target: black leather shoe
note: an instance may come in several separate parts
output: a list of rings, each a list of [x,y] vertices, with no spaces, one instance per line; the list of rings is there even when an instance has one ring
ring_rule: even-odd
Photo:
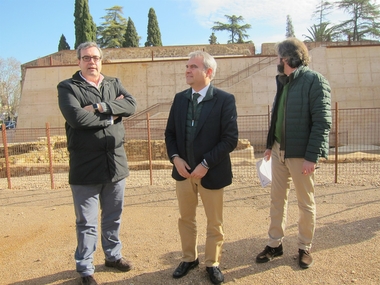
[[[195,261],[191,262],[181,262],[177,268],[175,270],[173,274],[173,278],[180,278],[184,276],[192,269],[193,269],[199,265],[199,261],[198,257]]]
[[[214,266],[212,267],[206,267],[206,270],[209,275],[210,279],[213,284],[220,284],[224,282],[224,277],[222,273],[219,268],[219,267]]]
[[[256,260],[257,263],[263,263],[267,262],[271,260],[275,257],[283,255],[283,248],[281,243],[278,247],[273,248],[269,246],[266,246],[264,250],[260,253],[257,255]]]
[[[93,275],[91,275],[89,276],[81,277],[81,285],[98,285],[98,284],[94,278]]]

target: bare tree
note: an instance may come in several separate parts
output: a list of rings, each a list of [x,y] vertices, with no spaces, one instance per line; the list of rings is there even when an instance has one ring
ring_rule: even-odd
[[[316,10],[313,13],[312,18],[316,18],[318,21],[318,25],[322,25],[322,23],[329,23],[329,22],[326,18],[327,15],[331,13],[334,7],[333,3],[332,3],[328,1],[320,0],[320,3],[316,6]]]
[[[20,69],[21,63],[14,58],[10,58],[4,59],[0,57],[0,110],[1,112],[0,117],[1,121],[12,120],[16,120],[17,116],[17,112],[19,105],[21,94],[21,76]]]

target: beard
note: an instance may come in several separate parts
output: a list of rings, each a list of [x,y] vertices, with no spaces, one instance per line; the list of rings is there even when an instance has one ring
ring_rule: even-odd
[[[277,65],[277,69],[280,74],[284,74],[284,64],[281,60],[281,63]]]

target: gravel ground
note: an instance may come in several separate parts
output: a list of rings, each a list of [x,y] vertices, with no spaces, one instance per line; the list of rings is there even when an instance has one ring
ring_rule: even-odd
[[[225,230],[226,236],[221,268],[225,275],[225,284],[380,284],[380,251],[377,246],[380,242],[380,175],[368,175],[367,170],[341,171],[338,184],[332,182],[327,165],[317,176],[316,182],[317,216],[317,226],[313,250],[314,267],[303,271],[297,265],[297,227],[298,211],[294,191],[291,192],[286,237],[284,243],[284,255],[266,264],[255,264],[254,257],[265,247],[269,220],[269,187],[263,189],[257,181],[237,175],[235,183],[225,189]],[[80,284],[73,257],[76,243],[74,217],[70,188],[64,187],[54,190],[39,186],[38,177],[26,184],[24,179],[23,183],[14,182],[16,189],[5,189],[6,181],[0,181],[0,222],[1,226],[0,247],[0,284]],[[177,227],[178,211],[173,182],[166,173],[155,186],[138,186],[141,181],[133,175],[129,178],[125,196],[125,207],[121,233],[124,255],[134,263],[134,270],[124,274],[105,267],[100,245],[95,255],[96,279],[101,284],[210,284],[203,262],[205,238],[205,216],[201,203],[198,210],[200,266],[181,279],[175,280],[170,276],[181,258],[179,237]]]

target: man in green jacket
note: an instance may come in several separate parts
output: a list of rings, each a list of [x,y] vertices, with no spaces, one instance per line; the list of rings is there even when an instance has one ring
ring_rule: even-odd
[[[271,124],[267,139],[267,148],[264,154],[264,159],[271,159],[272,169],[271,199],[270,216],[271,220],[268,232],[269,240],[266,247],[256,258],[256,262],[263,263],[283,254],[282,243],[285,231],[289,190],[291,181],[293,182],[298,202],[299,211],[298,234],[298,240],[299,266],[304,269],[308,268],[313,265],[313,259],[310,252],[314,235],[316,219],[316,207],[314,195],[314,176],[319,158],[323,157],[327,158],[329,145],[328,138],[332,122],[331,115],[331,106],[330,87],[328,81],[320,74],[308,68],[309,57],[307,48],[303,42],[292,37],[276,45],[278,57],[277,91],[272,109]]]
[[[122,257],[121,250],[122,246],[119,236],[126,178],[129,174],[127,160],[124,145],[124,137],[125,133],[122,118],[132,115],[136,109],[136,101],[121,84],[119,79],[101,74],[102,60],[102,52],[95,42],[87,42],[79,45],[77,49],[78,64],[80,68],[71,78],[58,83],[58,96],[60,109],[66,121],[65,125],[70,162],[69,181],[72,192],[76,217],[77,246],[75,254],[76,268],[81,277],[81,284],[97,284],[93,276],[95,268],[93,264],[93,256],[97,245],[98,233],[98,211],[100,202],[101,214],[101,242],[105,258],[105,266],[128,272],[131,268],[131,264]]]

